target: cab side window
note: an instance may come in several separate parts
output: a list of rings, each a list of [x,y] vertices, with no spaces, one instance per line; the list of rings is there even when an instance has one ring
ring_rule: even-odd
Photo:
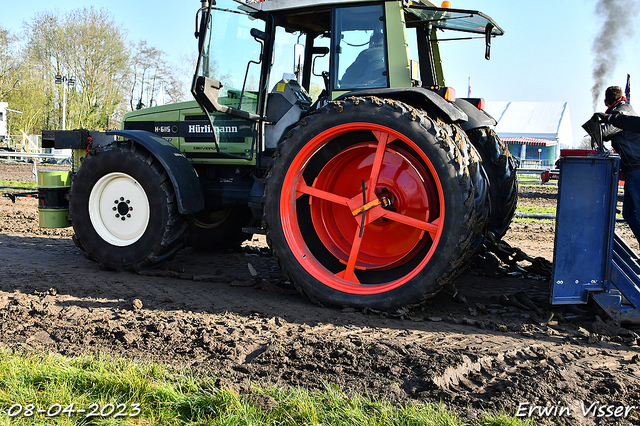
[[[334,87],[339,90],[348,90],[364,88],[379,88],[388,87],[387,55],[384,25],[384,10],[382,5],[373,5],[371,6],[340,8],[336,10],[336,30],[334,37],[336,55],[334,78]]]

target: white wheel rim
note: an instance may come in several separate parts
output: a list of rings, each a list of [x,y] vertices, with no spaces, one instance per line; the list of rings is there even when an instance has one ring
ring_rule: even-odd
[[[103,240],[113,245],[121,247],[131,245],[141,238],[148,226],[150,214],[149,201],[143,188],[134,178],[124,173],[114,172],[104,176],[94,185],[89,198],[89,216],[95,230]]]

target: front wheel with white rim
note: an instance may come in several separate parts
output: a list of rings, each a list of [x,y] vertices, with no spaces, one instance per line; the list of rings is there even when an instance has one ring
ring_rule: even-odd
[[[89,217],[98,235],[105,241],[116,246],[124,247],[134,243],[139,240],[147,229],[150,214],[149,201],[145,191],[136,179],[125,173],[116,172],[105,175],[97,182],[89,196]]]
[[[75,232],[74,241],[84,252],[86,257],[112,269],[138,269],[152,267],[173,255],[183,245],[187,229],[186,221],[178,211],[174,189],[163,168],[147,150],[130,143],[118,143],[98,150],[84,161],[73,181],[70,192],[70,218]]]

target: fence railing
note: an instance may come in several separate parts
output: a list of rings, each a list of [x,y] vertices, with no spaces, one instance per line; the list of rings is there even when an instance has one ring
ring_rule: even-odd
[[[70,155],[64,154],[44,154],[38,153],[16,152],[6,152],[0,151],[0,161],[5,160],[30,160],[37,159],[41,160],[54,159],[58,159],[63,160],[71,157]]]
[[[526,159],[524,160],[520,160],[520,167],[524,169],[546,169],[555,167],[555,161],[551,160],[536,160]]]
[[[6,148],[14,151],[21,152],[38,153],[42,153],[40,148],[42,136],[40,135],[28,135],[21,131],[22,135],[10,135],[2,140],[0,143],[0,147]]]

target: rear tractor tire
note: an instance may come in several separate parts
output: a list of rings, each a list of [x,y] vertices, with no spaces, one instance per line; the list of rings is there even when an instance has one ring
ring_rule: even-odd
[[[265,188],[265,215],[267,223],[267,239],[281,265],[295,285],[312,300],[323,305],[363,307],[389,311],[420,302],[434,295],[464,267],[469,250],[474,250],[475,188],[468,167],[468,140],[463,131],[459,138],[452,138],[449,125],[403,103],[371,97],[356,97],[332,102],[298,123],[276,153],[267,176]]]
[[[243,232],[242,228],[250,225],[253,221],[253,215],[250,209],[245,207],[229,207],[218,210],[205,210],[189,217],[189,225],[190,231],[187,244],[197,250],[211,252],[220,250],[233,249],[239,248],[244,241],[251,237],[249,234]]]
[[[491,128],[479,128],[469,132],[469,138],[480,154],[489,181],[490,211],[488,230],[494,234],[497,240],[501,239],[505,234],[515,214],[515,210],[517,205],[518,189],[516,163],[509,151],[507,146]]]
[[[74,240],[77,246],[82,249],[86,257],[99,263],[104,267],[117,270],[138,270],[155,266],[171,257],[183,245],[188,227],[184,218],[178,211],[174,188],[160,163],[144,148],[128,142],[119,142],[99,149],[92,155],[86,158],[73,180],[70,191],[70,217],[75,233]]]

